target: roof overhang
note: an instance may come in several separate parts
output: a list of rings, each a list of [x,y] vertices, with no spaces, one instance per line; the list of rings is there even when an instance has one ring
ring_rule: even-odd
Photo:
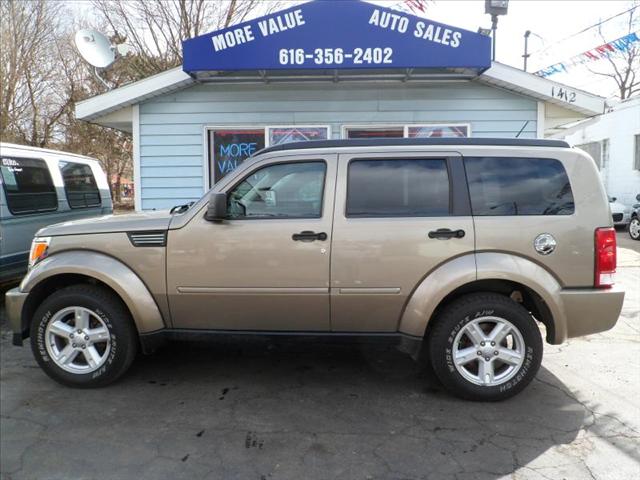
[[[269,71],[210,72],[198,80],[187,74],[179,67],[124,86],[80,102],[76,106],[76,118],[131,132],[131,106],[161,95],[183,89],[198,83],[239,84],[252,84],[322,82],[331,83],[352,82],[425,83],[476,82],[503,89],[555,105],[568,113],[563,117],[579,119],[604,113],[605,98],[530,74],[509,66],[493,62],[492,67],[480,75],[465,69],[443,69],[435,71],[422,69],[374,70],[363,70]]]
[[[591,116],[604,113],[605,107],[605,98],[556,82],[525,72],[516,68],[495,62],[493,62],[492,67],[477,78],[478,82],[515,92],[580,113],[586,116]]]

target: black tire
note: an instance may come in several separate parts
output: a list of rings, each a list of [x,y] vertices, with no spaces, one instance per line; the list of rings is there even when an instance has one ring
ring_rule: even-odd
[[[476,293],[466,295],[449,304],[436,319],[428,339],[430,358],[436,374],[445,387],[453,394],[464,399],[476,401],[499,401],[514,396],[525,388],[533,379],[537,373],[541,364],[543,349],[541,334],[536,322],[523,306],[505,296],[493,293]],[[502,383],[494,385],[482,385],[474,383],[459,372],[453,360],[454,342],[460,330],[475,319],[487,316],[492,316],[509,321],[520,333],[524,342],[522,365],[514,369],[513,376]],[[477,361],[478,370],[483,359],[482,355]],[[507,364],[497,363],[502,369],[508,368]],[[473,361],[469,361],[469,368],[473,368]],[[487,347],[493,350],[496,347]]]
[[[60,383],[70,387],[87,388],[102,387],[115,381],[128,369],[135,357],[138,343],[136,331],[129,313],[120,299],[108,290],[94,285],[80,284],[62,288],[45,299],[34,314],[30,327],[32,351],[38,363],[48,376]],[[46,328],[57,312],[69,307],[82,307],[91,311],[98,316],[108,330],[109,337],[109,350],[103,363],[95,370],[88,373],[72,373],[61,368],[51,356],[46,345]]]
[[[633,217],[628,225],[628,232],[630,236],[633,240],[640,241],[640,220],[638,217]],[[634,237],[634,231],[636,232]]]

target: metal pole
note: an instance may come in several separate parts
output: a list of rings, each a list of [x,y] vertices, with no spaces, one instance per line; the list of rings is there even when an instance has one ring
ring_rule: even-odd
[[[524,35],[524,54],[523,56],[524,60],[524,64],[523,69],[526,73],[527,68],[528,58],[531,56],[528,52],[528,39],[532,31],[528,30],[527,30]]]
[[[496,34],[497,30],[498,16],[496,15],[492,15],[492,61],[495,61],[496,53]]]

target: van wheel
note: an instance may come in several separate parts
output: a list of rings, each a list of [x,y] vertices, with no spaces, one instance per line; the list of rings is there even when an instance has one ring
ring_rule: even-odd
[[[461,398],[477,401],[496,401],[506,399],[522,391],[533,379],[541,364],[543,348],[540,332],[535,321],[524,307],[507,297],[492,293],[478,293],[464,296],[446,307],[438,317],[428,339],[431,361],[437,376],[448,390]]]
[[[635,240],[640,240],[640,219],[637,217],[633,217],[635,218],[632,218],[628,226],[628,231],[631,238]]]
[[[96,286],[83,284],[63,288],[45,299],[36,312],[31,323],[31,347],[37,362],[47,375],[62,384],[73,387],[88,388],[104,386],[116,380],[128,369],[135,356],[137,348],[137,336],[128,311],[118,298],[107,290]]]

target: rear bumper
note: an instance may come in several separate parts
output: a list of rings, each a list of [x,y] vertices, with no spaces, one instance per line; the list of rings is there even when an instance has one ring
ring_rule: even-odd
[[[13,334],[13,345],[22,346],[23,335],[24,333],[22,321],[22,313],[24,304],[29,293],[24,293],[19,290],[19,288],[15,288],[6,292],[5,299],[6,312],[9,324]]]
[[[564,332],[556,332],[561,338],[556,339],[560,343],[568,338],[577,337],[601,332],[611,329],[616,323],[621,312],[624,299],[624,292],[615,288],[609,289],[586,289],[564,290],[560,292],[561,301],[564,308],[565,325]]]

